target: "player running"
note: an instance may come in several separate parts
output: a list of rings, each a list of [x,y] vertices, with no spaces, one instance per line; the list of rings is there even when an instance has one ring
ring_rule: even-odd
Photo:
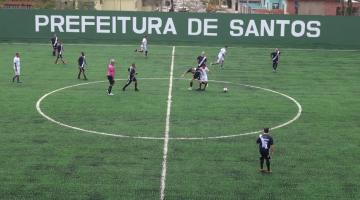
[[[20,80],[20,54],[18,53],[16,53],[14,58],[13,60],[13,64],[14,74],[15,74],[12,79],[12,82],[14,82],[16,78],[17,82],[17,83],[21,83]]]
[[[280,52],[278,48],[276,48],[275,51],[270,54],[271,55],[272,63],[273,61],[272,69],[273,67],[273,72],[276,72],[278,65],[280,54]]]
[[[53,56],[56,56],[56,49],[58,41],[58,38],[56,34],[54,34],[54,36],[50,39],[51,43],[52,51]]]
[[[56,48],[57,52],[57,58],[55,62],[55,64],[59,64],[57,63],[59,58],[60,58],[63,64],[66,64],[64,60],[63,59],[63,54],[64,50],[63,45],[60,40],[58,40]]]
[[[139,91],[137,85],[137,80],[135,76],[137,75],[136,68],[136,66],[134,62],[128,69],[129,77],[128,75],[128,80],[126,84],[122,89],[124,92],[127,86],[128,87],[133,81],[135,85],[135,91]]]
[[[77,79],[78,78],[79,80],[82,73],[84,77],[84,80],[87,80],[87,78],[85,74],[85,66],[87,65],[84,52],[81,52],[81,54],[79,58],[78,59],[79,71]]]
[[[107,77],[109,82],[109,86],[107,92],[108,90],[108,95],[113,96],[111,95],[115,95],[112,92],[112,88],[115,83],[115,60],[113,59],[111,59],[107,69]]]
[[[220,64],[220,68],[223,69],[224,59],[227,52],[227,50],[228,46],[223,46],[225,47],[221,48],[218,54],[218,57],[216,62],[215,63],[211,63],[211,65],[215,65]]]
[[[147,58],[148,52],[148,46],[147,35],[145,35],[142,40],[140,47],[140,49],[135,49],[135,52],[143,52]]]

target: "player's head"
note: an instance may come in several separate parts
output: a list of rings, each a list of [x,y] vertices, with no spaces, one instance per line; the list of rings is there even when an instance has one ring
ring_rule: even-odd
[[[147,35],[144,35],[144,38],[147,38]]]
[[[269,132],[269,128],[264,128],[263,130],[265,134],[268,134]]]
[[[110,64],[113,65],[115,64],[115,59],[110,59]]]
[[[227,50],[228,46],[227,45],[224,46]]]
[[[15,57],[17,57],[21,56],[20,55],[17,51],[15,55],[17,56]]]
[[[81,55],[84,56],[85,56],[84,52],[81,52]]]
[[[275,48],[275,52],[278,52],[280,50],[277,48]]]
[[[202,50],[201,55],[204,56],[205,54],[204,50],[203,52]]]
[[[131,66],[135,68],[136,68],[136,67],[135,63],[132,63]]]

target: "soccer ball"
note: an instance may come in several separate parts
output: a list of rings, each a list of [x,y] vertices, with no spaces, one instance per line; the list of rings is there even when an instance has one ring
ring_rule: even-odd
[[[223,92],[226,92],[224,93],[228,92],[228,88],[224,87],[223,90]]]

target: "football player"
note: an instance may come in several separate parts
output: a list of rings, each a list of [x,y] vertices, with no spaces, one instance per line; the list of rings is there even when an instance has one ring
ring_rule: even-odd
[[[87,65],[84,52],[81,52],[81,54],[79,58],[78,59],[79,70],[78,77],[76,78],[80,79],[81,73],[83,74],[84,78],[84,80],[87,80],[87,78],[85,74],[85,66]]]
[[[226,55],[228,46],[223,46],[225,47],[221,48],[218,54],[218,57],[216,62],[212,63],[211,64],[211,65],[215,65],[220,64],[221,69],[223,69],[223,67],[225,56]]]
[[[140,52],[144,53],[144,54],[147,58],[148,52],[148,45],[147,36],[145,35],[142,40],[140,47],[140,49],[135,49],[135,52]]]
[[[14,82],[16,78],[17,82],[17,83],[21,83],[20,80],[20,54],[18,53],[16,53],[14,58],[13,61],[14,77],[13,75],[12,82]]]
[[[136,71],[136,67],[135,63],[131,63],[133,64],[128,68],[128,74],[129,72],[128,79],[128,80],[124,87],[122,89],[124,92],[127,86],[128,87],[133,81],[135,85],[135,91],[139,91],[137,86],[138,86],[137,80],[136,77],[137,73]]]
[[[56,56],[56,50],[58,39],[57,35],[55,33],[54,36],[50,39],[51,43],[52,51],[53,56]]]
[[[108,91],[108,95],[113,96],[111,95],[115,95],[112,92],[112,88],[115,83],[115,60],[113,59],[111,59],[107,69],[107,76],[109,83]]]
[[[57,52],[57,57],[55,63],[56,64],[57,64],[59,57],[64,65],[65,64],[66,64],[64,60],[63,59],[63,54],[64,50],[63,45],[60,40],[58,40],[56,48]]]
[[[271,56],[272,62],[273,64],[272,63],[273,72],[276,72],[278,65],[280,55],[280,51],[277,47],[275,50],[275,51],[270,54]]]

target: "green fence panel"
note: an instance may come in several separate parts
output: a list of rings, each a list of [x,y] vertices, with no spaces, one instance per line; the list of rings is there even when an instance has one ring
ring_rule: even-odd
[[[80,11],[30,10],[19,10],[1,9],[0,14],[0,42],[46,42],[55,33],[63,40],[68,43],[129,43],[138,42],[143,35],[148,35],[150,43],[181,44],[216,45],[250,45],[271,46],[308,47],[353,48],[359,48],[360,42],[360,17],[340,17],[306,16],[270,15],[251,15],[204,13],[171,13],[149,12],[126,12],[104,11]]]

